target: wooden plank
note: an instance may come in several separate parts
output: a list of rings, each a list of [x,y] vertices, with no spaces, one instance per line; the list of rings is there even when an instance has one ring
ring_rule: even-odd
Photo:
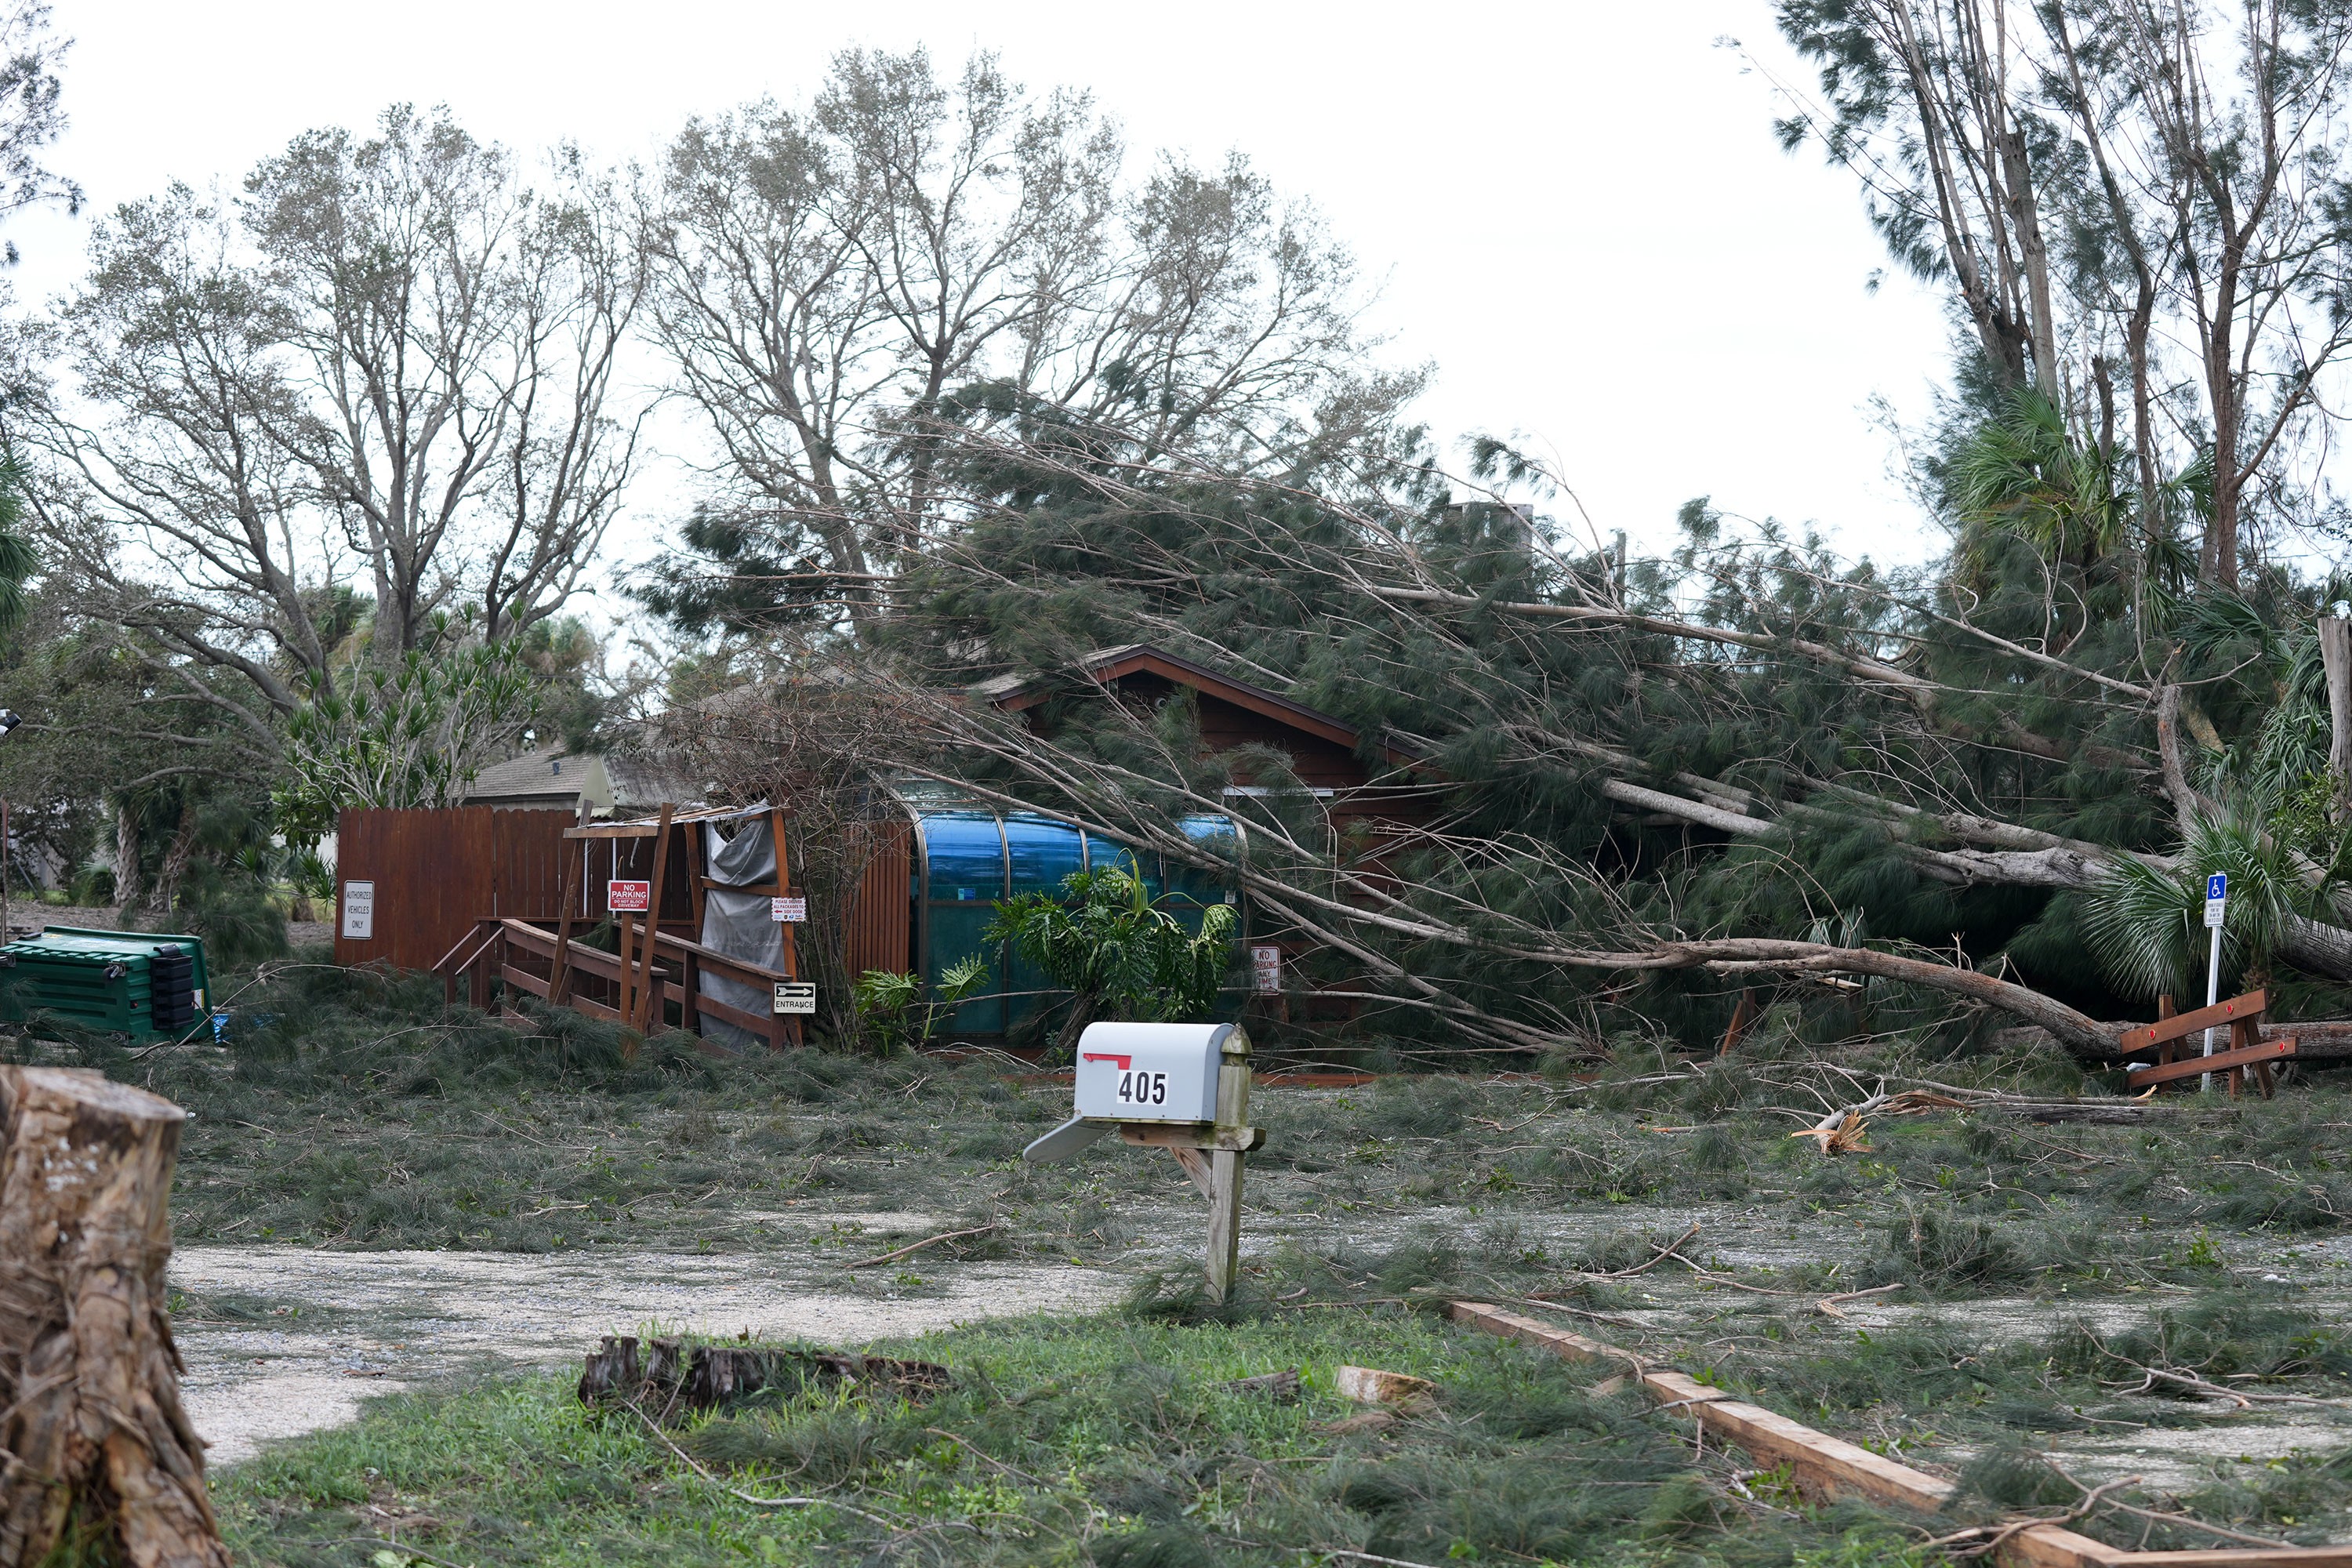
[[[2246,1547],[2160,1552],[2112,1552],[2104,1563],[2131,1568],[2262,1568],[2273,1563],[2284,1568],[2352,1568],[2352,1545],[2331,1545],[2319,1547],[2262,1549]]]
[[[586,900],[588,847],[583,844],[576,858],[564,847],[563,882],[548,994],[551,1000],[561,1005],[568,994],[569,954],[572,928],[575,917],[573,891],[576,886],[583,905]]]
[[[2003,1542],[1997,1556],[2003,1568],[2105,1568],[2137,1560],[2135,1555],[2055,1525],[2038,1525],[2018,1532]]]
[[[2189,1056],[2176,1061],[2129,1071],[2126,1076],[2129,1088],[2137,1089],[2211,1072],[2221,1072],[2295,1055],[2297,1041],[2292,1037],[2261,1041],[2257,1044],[2217,1052],[2210,1056]]]
[[[1680,1408],[1727,1400],[1733,1397],[1725,1391],[1702,1384],[1682,1373],[1668,1371],[1641,1373],[1639,1380],[1644,1390],[1664,1408]]]
[[[2125,1054],[2150,1048],[2213,1027],[2219,1027],[2246,1016],[2258,1016],[2266,1010],[2267,991],[2259,990],[2126,1032],[2119,1039],[2118,1049]]]
[[[1954,1493],[1952,1484],[1744,1401],[1722,1399],[1693,1406],[1694,1415],[1708,1432],[1739,1446],[1768,1468],[1786,1464],[1801,1489],[1828,1498],[1862,1497],[1929,1512],[1939,1510]]]
[[[696,942],[670,933],[659,933],[656,944],[657,952],[664,956],[681,962],[690,957],[698,961],[703,966],[718,971],[725,977],[738,979],[747,984],[772,984],[793,978],[787,972],[772,969],[724,953]]]
[[[548,981],[509,964],[500,966],[499,973],[499,978],[509,986],[543,998],[548,995]]]
[[[700,1011],[756,1034],[764,1033],[767,1018],[706,995],[698,999],[697,1005]]]
[[[1569,1360],[1582,1362],[1609,1362],[1638,1366],[1639,1358],[1615,1347],[1486,1303],[1467,1301],[1449,1302],[1448,1312],[1452,1319],[1501,1338],[1540,1345]]]
[[[1619,1363],[1633,1368],[1645,1392],[1664,1406],[1686,1408],[1704,1430],[1746,1450],[1764,1465],[1787,1465],[1796,1483],[1810,1494],[1832,1498],[1858,1496],[1931,1513],[1940,1510],[1955,1492],[1952,1484],[1697,1383],[1679,1373],[1645,1368],[1638,1357],[1620,1348],[1485,1303],[1457,1300],[1447,1304],[1451,1319],[1501,1338],[1538,1345],[1573,1362]],[[2352,1568],[2352,1544],[2305,1548],[2248,1548],[2170,1552],[2133,1552],[2112,1547],[2054,1524],[2037,1524],[2017,1531],[2002,1542],[1998,1560],[2012,1568]]]
[[[621,1015],[618,1009],[594,1000],[575,994],[567,997],[565,1005],[584,1016],[605,1021],[621,1022]]]
[[[1640,1358],[1617,1348],[1482,1302],[1451,1302],[1448,1313],[1455,1320],[1497,1336],[1542,1346],[1573,1361],[1618,1363],[1633,1368],[1646,1391],[1664,1404],[1685,1405],[1704,1428],[1742,1447],[1768,1465],[1788,1464],[1800,1482],[1831,1497],[1860,1495],[1928,1511],[1938,1510],[1953,1492],[1950,1484],[1696,1383],[1683,1374],[1643,1367]]]
[[[659,1004],[654,970],[672,833],[673,804],[665,802],[659,809],[659,826],[648,897],[646,940],[642,956],[646,984],[646,999],[640,1005],[640,1028],[650,1029],[659,1019]]]

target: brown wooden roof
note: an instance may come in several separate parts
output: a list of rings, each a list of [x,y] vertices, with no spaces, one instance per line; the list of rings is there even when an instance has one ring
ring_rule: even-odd
[[[1353,752],[1362,739],[1362,731],[1335,717],[1261,687],[1225,675],[1211,668],[1152,645],[1137,644],[1100,650],[1087,656],[1081,664],[1087,675],[1105,687],[1130,675],[1150,674],[1209,695]],[[1048,699],[1052,688],[1040,678],[1007,676],[982,683],[976,690],[1000,709],[1012,712],[1023,711]],[[1379,748],[1391,765],[1404,768],[1425,761],[1417,750],[1382,739]]]

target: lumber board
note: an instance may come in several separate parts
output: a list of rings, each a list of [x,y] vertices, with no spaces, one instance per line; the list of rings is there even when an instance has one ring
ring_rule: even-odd
[[[2172,1062],[2135,1069],[2126,1074],[2129,1087],[2137,1089],[2209,1073],[2227,1071],[2259,1063],[2293,1057],[2297,1054],[2297,1039],[2288,1037],[2217,1052],[2210,1056],[2189,1056]]]
[[[1681,1408],[1728,1400],[1733,1396],[1723,1390],[1701,1384],[1680,1373],[1646,1371],[1638,1375],[1643,1388],[1664,1408]]]
[[[1612,1362],[1639,1368],[1639,1357],[1612,1346],[1483,1302],[1455,1301],[1448,1304],[1451,1318],[1501,1338],[1538,1344],[1570,1360],[1583,1362]]]
[[[500,966],[499,977],[508,986],[543,998],[547,995],[549,982],[544,978],[529,973],[511,964]]]
[[[696,1007],[703,1014],[757,1034],[764,1035],[771,1022],[770,1016],[742,1010],[703,993],[696,997]]]
[[[2259,990],[2124,1032],[2118,1041],[2118,1048],[2125,1053],[2146,1049],[2249,1017],[2258,1019],[2266,1009],[2267,992]]]
[[[1895,1503],[1927,1513],[1940,1510],[1954,1493],[1950,1483],[1742,1400],[1720,1399],[1694,1407],[1695,1416],[1707,1431],[1742,1447],[1766,1466],[1786,1465],[1802,1489],[1834,1500],[1852,1496]]]
[[[2003,1568],[2113,1568],[2116,1564],[2135,1561],[2135,1555],[2053,1524],[2042,1524],[2016,1532],[2002,1543],[1997,1556]]]
[[[2126,1552],[2108,1548],[2105,1563],[2123,1568],[2263,1568],[2273,1563],[2284,1568],[2352,1568],[2352,1545],[2333,1545],[2321,1547],[2265,1549],[2246,1547]]]
[[[1573,1362],[1622,1363],[1633,1369],[1644,1391],[1663,1406],[1685,1409],[1703,1430],[1741,1448],[1767,1466],[1786,1465],[1801,1490],[1825,1498],[1859,1497],[1931,1513],[1939,1512],[1955,1494],[1953,1484],[1667,1370],[1650,1369],[1633,1352],[1486,1303],[1455,1300],[1447,1305],[1452,1320],[1504,1339],[1538,1345]],[[2004,1539],[1997,1555],[2008,1568],[2352,1568],[2352,1545],[2309,1548],[2250,1548],[2164,1552],[2133,1552],[2113,1547],[2055,1524],[2033,1524]]]

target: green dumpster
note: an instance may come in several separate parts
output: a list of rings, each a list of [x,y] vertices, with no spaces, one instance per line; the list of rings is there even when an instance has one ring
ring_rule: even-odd
[[[0,1019],[22,1023],[37,1012],[96,1031],[126,1033],[136,1042],[187,1035],[205,1009],[208,976],[201,938],[186,934],[108,931],[51,926],[36,937],[0,945]]]

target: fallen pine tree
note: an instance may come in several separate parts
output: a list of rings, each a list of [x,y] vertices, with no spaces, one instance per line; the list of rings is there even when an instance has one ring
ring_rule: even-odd
[[[1350,998],[1386,1037],[1430,1047],[1603,1054],[1626,1026],[1719,1037],[1736,990],[1759,981],[1860,984],[1859,1006],[1924,994],[2038,1027],[2084,1062],[2113,1060],[2120,1015],[2202,983],[2196,908],[2207,871],[2232,877],[2226,971],[2291,967],[2352,1006],[2352,899],[2330,870],[2352,852],[2352,772],[2329,736],[2352,725],[2352,667],[2327,676],[2317,655],[2319,588],[2274,573],[2240,593],[2201,585],[2127,537],[2105,554],[2056,563],[1997,521],[1969,524],[1968,549],[1899,581],[1762,527],[1740,536],[1695,504],[1683,549],[1656,561],[1574,550],[1508,509],[1424,505],[1400,476],[1356,472],[1345,485],[1246,479],[999,430],[983,442],[941,429],[969,518],[910,557],[856,647],[818,638],[803,662],[822,673],[698,710],[668,738],[703,775],[757,789],[792,708],[862,705],[888,721],[856,727],[873,784],[918,775],[1216,874],[1243,890],[1309,990]],[[1286,753],[1211,743],[1188,698],[1107,691],[1089,673],[1092,650],[1142,639],[1346,721],[1381,773],[1370,789],[1429,801],[1421,816],[1371,834],[1334,818]],[[972,682],[1013,673],[1047,696],[1018,715],[971,696]],[[1232,841],[1204,840],[1183,825],[1214,814],[1237,823]]]

